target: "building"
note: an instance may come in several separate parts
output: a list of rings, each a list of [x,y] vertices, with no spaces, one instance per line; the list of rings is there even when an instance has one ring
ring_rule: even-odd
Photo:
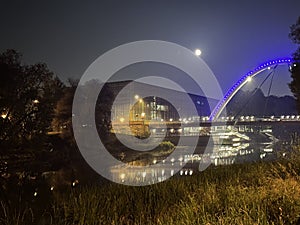
[[[139,136],[138,134],[150,132],[149,127],[149,123],[154,123],[182,121],[190,120],[195,121],[199,121],[201,117],[206,117],[210,115],[210,110],[209,103],[216,104],[216,100],[205,98],[207,97],[190,94],[170,89],[147,84],[133,81],[120,81],[107,83],[107,84],[113,94],[114,102],[111,112],[111,119],[114,132],[125,133],[132,132]]]

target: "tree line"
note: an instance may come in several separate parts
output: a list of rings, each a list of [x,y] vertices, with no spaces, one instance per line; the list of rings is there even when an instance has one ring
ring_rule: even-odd
[[[289,36],[292,41],[297,45],[297,48],[293,55],[293,58],[295,62],[292,64],[290,69],[291,75],[292,80],[289,86],[296,99],[297,109],[299,113],[300,111],[300,15],[299,17],[295,24],[293,24],[290,28],[291,30]]]
[[[69,79],[67,83],[63,83],[44,63],[39,63],[31,65],[27,65],[22,62],[22,55],[15,50],[9,49],[0,54],[0,155],[0,174],[22,170],[29,173],[40,173],[44,171],[57,170],[67,165],[75,158],[80,158],[73,135],[72,128],[72,106],[74,93],[77,88],[81,89],[82,100],[84,105],[88,91],[92,88],[96,88],[100,85],[99,81],[94,80],[78,87],[78,81]],[[112,99],[111,91],[105,86],[100,94],[96,104],[95,117],[100,137],[104,138],[110,131],[111,126],[110,117],[110,103]],[[7,166],[11,171],[4,170]]]

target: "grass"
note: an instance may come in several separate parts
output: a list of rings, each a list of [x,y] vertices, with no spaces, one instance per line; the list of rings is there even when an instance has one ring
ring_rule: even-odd
[[[300,224],[300,158],[299,153],[297,156],[293,155],[290,160],[282,160],[271,163],[258,163],[238,165],[211,167],[192,176],[178,178],[174,177],[162,183],[144,187],[133,187],[110,183],[100,186],[92,185],[79,187],[75,189],[69,189],[62,193],[54,193],[51,205],[38,213],[31,205],[19,209],[13,208],[10,203],[1,201],[1,215],[0,224],[53,224],[57,225],[110,224],[140,224],[144,225],[153,224],[249,224]]]

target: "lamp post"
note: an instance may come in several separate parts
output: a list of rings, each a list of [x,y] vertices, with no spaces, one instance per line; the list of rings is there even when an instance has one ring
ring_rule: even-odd
[[[135,121],[139,122],[135,125],[138,127],[141,125],[138,125],[141,120],[142,124],[142,131],[136,132],[142,135],[140,136],[144,136],[145,134],[145,120],[146,114],[144,110],[145,110],[145,104],[143,98],[140,98],[139,95],[135,95],[134,97],[137,102],[135,103],[133,108],[135,117]],[[140,116],[140,120],[139,118]]]
[[[134,99],[136,100],[133,105],[132,108],[130,105],[131,111],[131,112],[132,118],[131,116],[132,120],[133,120],[137,121],[138,115],[138,111],[137,113],[138,110],[136,108],[136,102],[139,98],[139,95],[135,94],[137,95],[134,95]]]
[[[143,100],[141,97],[139,100],[139,113],[142,114],[143,110]]]
[[[145,117],[146,115],[143,111],[141,114],[142,123],[143,129],[143,136],[145,136]]]

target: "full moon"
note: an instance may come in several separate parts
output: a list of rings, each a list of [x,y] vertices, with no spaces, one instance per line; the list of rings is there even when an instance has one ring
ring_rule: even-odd
[[[195,51],[195,55],[198,56],[200,56],[202,52],[201,51],[200,49],[196,49]]]

